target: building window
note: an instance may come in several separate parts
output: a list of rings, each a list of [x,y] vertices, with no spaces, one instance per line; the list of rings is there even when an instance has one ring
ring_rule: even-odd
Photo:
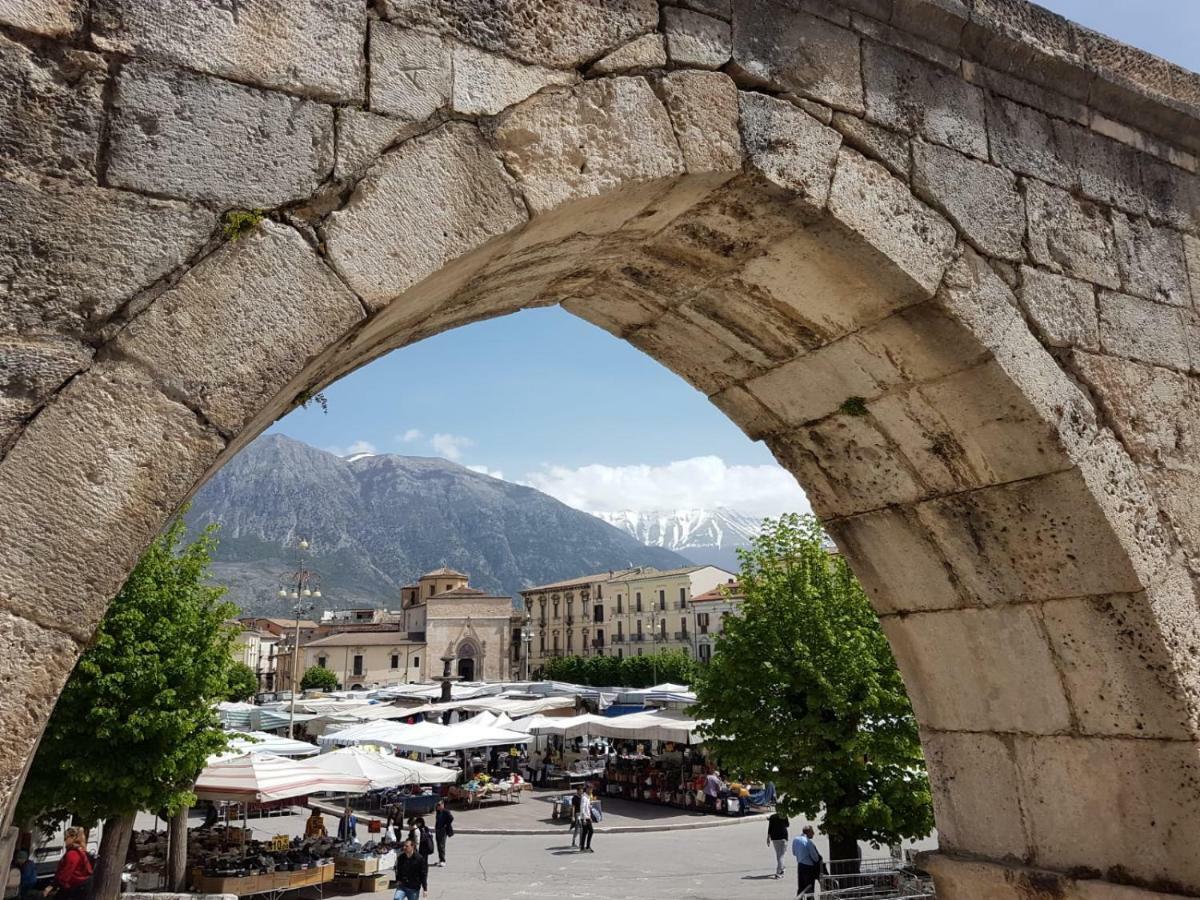
[[[597,623],[602,623],[604,620],[604,608],[602,604],[595,604],[593,608],[593,620]]]
[[[622,659],[623,657],[623,649],[619,647],[617,649],[618,659]]]
[[[686,587],[679,587],[679,600],[680,608],[684,608],[687,603],[687,596]]]
[[[602,591],[603,585],[601,584],[597,584],[596,589],[596,600],[603,600],[603,595]]]
[[[539,635],[539,652],[544,654],[546,649],[545,635],[543,633]]]
[[[435,585],[431,584],[429,587],[428,596],[433,596],[435,592]]]
[[[635,594],[636,612],[642,612],[642,595],[640,591]]]
[[[665,589],[660,589],[658,593],[659,595],[659,610],[666,610]]]
[[[555,600],[553,603],[553,618],[556,620],[560,619],[559,601]]]
[[[698,613],[696,617],[698,629],[702,634],[708,632],[709,626],[709,613]]]
[[[637,632],[638,636],[643,634],[643,621],[640,619],[636,621]]]
[[[399,654],[391,654],[391,669],[399,669]]]
[[[623,612],[622,595],[618,594],[616,599],[617,603],[616,608],[617,613],[620,614]]]
[[[566,636],[566,648],[569,652],[573,650],[573,630],[568,629]]]
[[[639,657],[643,656],[643,650],[644,649],[639,646],[637,649],[637,656]]]
[[[412,659],[412,666],[417,667],[419,667],[419,657],[415,655]]]
[[[363,656],[356,654],[353,659],[352,675],[359,676],[363,675]]]
[[[699,645],[699,654],[701,661],[706,663],[710,661],[711,657],[711,646],[706,643]]]

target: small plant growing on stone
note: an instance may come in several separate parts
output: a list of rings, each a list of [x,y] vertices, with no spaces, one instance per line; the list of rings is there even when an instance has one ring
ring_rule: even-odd
[[[235,241],[253,232],[264,218],[264,213],[262,209],[255,209],[251,210],[231,210],[224,215],[223,228],[225,236],[231,241]]]
[[[842,413],[850,416],[859,417],[865,416],[868,412],[865,399],[857,396],[851,396],[840,405],[839,410]]]
[[[328,401],[326,396],[321,392],[304,391],[297,396],[296,402],[304,409],[308,409],[310,404],[314,404],[320,408],[325,415],[328,411]]]

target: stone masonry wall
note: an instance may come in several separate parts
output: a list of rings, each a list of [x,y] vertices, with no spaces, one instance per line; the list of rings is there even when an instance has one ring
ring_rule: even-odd
[[[1200,895],[1200,607],[1200,126],[1200,77],[1016,0],[270,0],[228,5],[157,0],[0,0],[0,568],[0,809],[9,805],[59,690],[109,600],[154,532],[208,475],[277,417],[333,379],[391,349],[473,320],[553,302],[628,340],[681,374],[794,472],[876,603],[913,698],[933,779],[941,852],[932,863],[943,897]]]

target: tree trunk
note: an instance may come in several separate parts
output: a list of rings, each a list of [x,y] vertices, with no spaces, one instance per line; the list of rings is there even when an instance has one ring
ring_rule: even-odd
[[[186,890],[187,868],[187,833],[188,809],[186,805],[169,820],[169,846],[166,876],[166,891],[181,893]]]
[[[121,877],[126,860],[136,814],[129,813],[113,817],[105,821],[92,880],[91,894],[92,900],[117,900],[121,887]]]
[[[828,866],[830,875],[857,874],[861,870],[858,843],[856,837],[837,834],[829,834],[830,858]]]

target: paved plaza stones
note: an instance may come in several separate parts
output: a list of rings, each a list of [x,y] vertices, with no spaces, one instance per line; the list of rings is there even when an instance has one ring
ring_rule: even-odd
[[[1200,129],[1200,77],[1015,0],[605,0],[383,0],[271,0],[246,7],[123,0],[0,2],[0,122],[0,299],[0,645],[0,807],[7,810],[71,663],[149,538],[207,476],[279,416],[335,378],[391,349],[478,319],[553,302],[629,341],[685,377],[793,472],[869,590],[894,647],[922,726],[936,798],[941,853],[932,861],[944,898],[1128,898],[1200,894],[1200,518]],[[267,219],[251,234],[226,233],[223,214],[260,207]]]

